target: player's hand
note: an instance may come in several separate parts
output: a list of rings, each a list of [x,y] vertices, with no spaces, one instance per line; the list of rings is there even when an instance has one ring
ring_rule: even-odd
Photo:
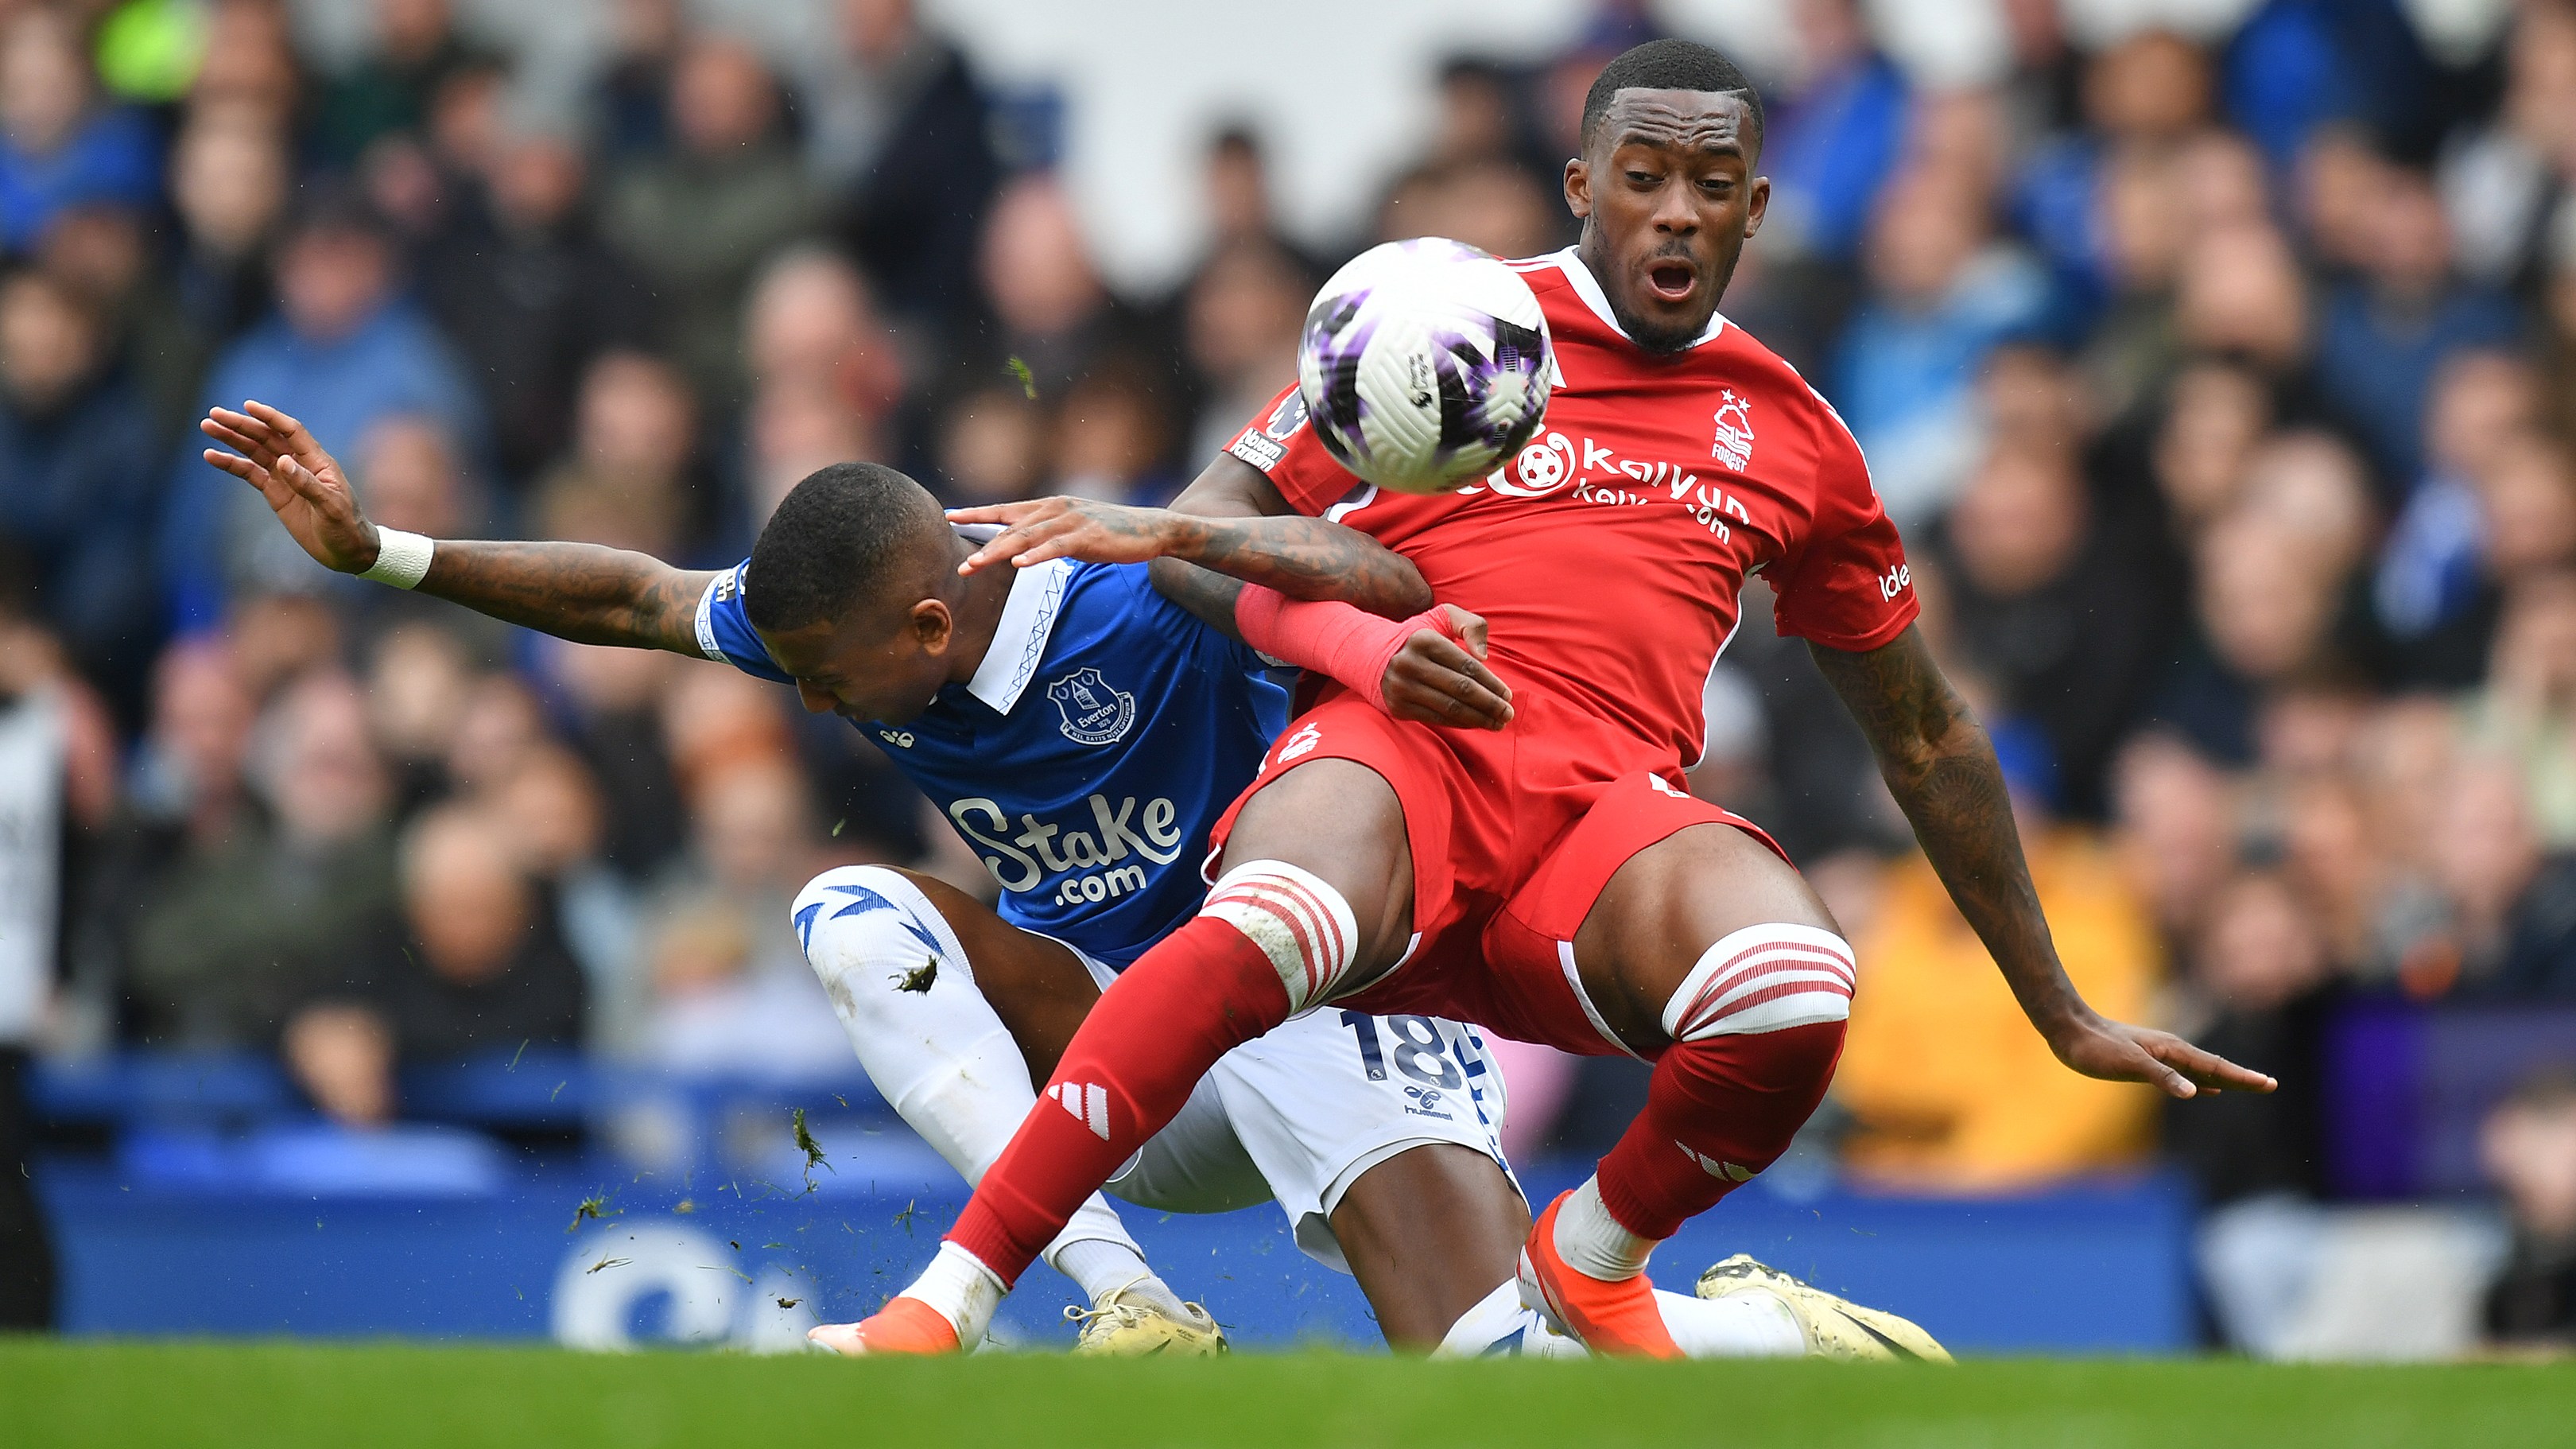
[[[375,526],[364,518],[342,469],[300,421],[266,404],[251,401],[239,412],[217,406],[199,424],[201,433],[235,451],[209,447],[202,455],[206,461],[258,488],[289,533],[315,560],[336,571],[356,575],[374,565],[380,544]]]
[[[2202,1050],[2172,1034],[2109,1020],[2090,1013],[2049,1035],[2051,1048],[2064,1064],[2083,1075],[2105,1080],[2151,1084],[2174,1098],[2190,1098],[2204,1091],[2238,1090],[2269,1094],[2278,1085],[2275,1079]]]
[[[952,524],[1000,523],[1006,527],[959,566],[961,575],[1006,562],[1023,568],[1058,558],[1072,558],[1095,563],[1133,563],[1149,561],[1170,552],[1172,515],[1167,510],[1126,506],[1073,497],[1049,498],[947,511]]]
[[[1394,718],[1446,727],[1500,730],[1512,720],[1511,689],[1482,662],[1487,653],[1487,625],[1481,617],[1459,607],[1443,604],[1434,609],[1440,627],[1416,629],[1390,659],[1381,682],[1388,712]]]

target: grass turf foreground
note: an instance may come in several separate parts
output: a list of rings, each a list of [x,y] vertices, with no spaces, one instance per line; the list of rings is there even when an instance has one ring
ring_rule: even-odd
[[[1111,1364],[1039,1355],[988,1355],[967,1361],[858,1363],[808,1357],[659,1354],[596,1357],[535,1348],[0,1340],[0,1443],[18,1449],[63,1445],[236,1446],[691,1446],[762,1443],[943,1449],[990,1444],[1367,1446],[1822,1445],[1928,1449],[1962,1446],[2175,1449],[2468,1445],[2483,1449],[2576,1445],[2576,1366],[2278,1367],[2227,1361],[1987,1361],[1951,1370],[1796,1363],[1667,1365],[1502,1361],[1439,1364],[1327,1353]]]

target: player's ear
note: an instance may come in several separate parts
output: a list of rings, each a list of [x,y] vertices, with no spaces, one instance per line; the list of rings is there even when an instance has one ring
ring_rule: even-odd
[[[954,620],[945,601],[934,598],[916,602],[909,611],[908,622],[914,639],[924,653],[936,655],[944,653],[954,639]]]
[[[1564,178],[1564,195],[1571,214],[1579,219],[1588,219],[1592,209],[1588,163],[1580,156],[1567,160]]]
[[[1771,182],[1766,176],[1756,176],[1750,183],[1744,231],[1744,236],[1749,239],[1758,233],[1767,214],[1768,203],[1771,198]]]

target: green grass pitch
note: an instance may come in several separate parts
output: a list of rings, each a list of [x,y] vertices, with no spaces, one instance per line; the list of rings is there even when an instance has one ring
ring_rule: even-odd
[[[1392,1446],[1823,1445],[1899,1449],[2029,1445],[2105,1449],[2471,1446],[2475,1449],[2576,1447],[2576,1365],[2403,1368],[2262,1366],[2226,1361],[1975,1362],[1954,1370],[1814,1364],[1432,1363],[1318,1353],[1205,1361],[1087,1362],[1051,1356],[989,1355],[966,1361],[873,1363],[670,1353],[595,1357],[534,1348],[0,1340],[0,1444],[151,1446],[571,1446],[969,1446],[1007,1444],[1130,1446]]]

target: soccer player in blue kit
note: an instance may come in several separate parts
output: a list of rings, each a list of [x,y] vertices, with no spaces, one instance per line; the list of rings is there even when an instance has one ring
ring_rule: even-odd
[[[576,642],[654,648],[719,661],[796,688],[807,709],[839,713],[876,740],[979,853],[1002,890],[998,911],[931,877],[874,865],[827,870],[797,897],[793,924],[859,1057],[893,1108],[972,1183],[1007,1145],[1091,1004],[1119,970],[1202,907],[1208,827],[1258,769],[1289,711],[1261,656],[1158,593],[1147,566],[1072,562],[964,574],[959,566],[994,529],[958,529],[914,481],[874,463],[834,464],[806,478],[784,500],[742,565],[687,572],[642,555],[578,543],[428,540],[368,523],[334,460],[295,418],[253,402],[209,415],[207,460],[259,488],[295,540],[324,566],[429,594]],[[1217,1212],[1275,1198],[1307,1253],[1356,1277],[1390,1343],[1424,1350],[1582,1352],[1519,1305],[1512,1281],[1530,1210],[1499,1149],[1503,1085],[1474,1029],[1437,1018],[1323,1011],[1295,1019],[1229,1053],[1176,1118],[1107,1187],[1125,1201],[1165,1211]],[[1107,1202],[1095,1193],[1042,1255],[1090,1296],[1080,1348],[1114,1354],[1222,1351],[1219,1327],[1155,1275]],[[1438,628],[1417,629],[1369,682],[1398,716],[1471,728],[1501,724],[1500,686],[1461,644],[1481,650],[1481,623],[1452,610]],[[1708,1300],[1659,1294],[1678,1343],[1707,1355],[1792,1355],[1822,1348],[1806,1314],[1775,1293]],[[1356,533],[1329,555],[1287,561],[1269,584],[1293,596],[1338,598],[1395,618],[1429,610],[1430,596],[1414,566]],[[1061,1099],[1076,1120],[1098,1116],[1101,1103]]]

